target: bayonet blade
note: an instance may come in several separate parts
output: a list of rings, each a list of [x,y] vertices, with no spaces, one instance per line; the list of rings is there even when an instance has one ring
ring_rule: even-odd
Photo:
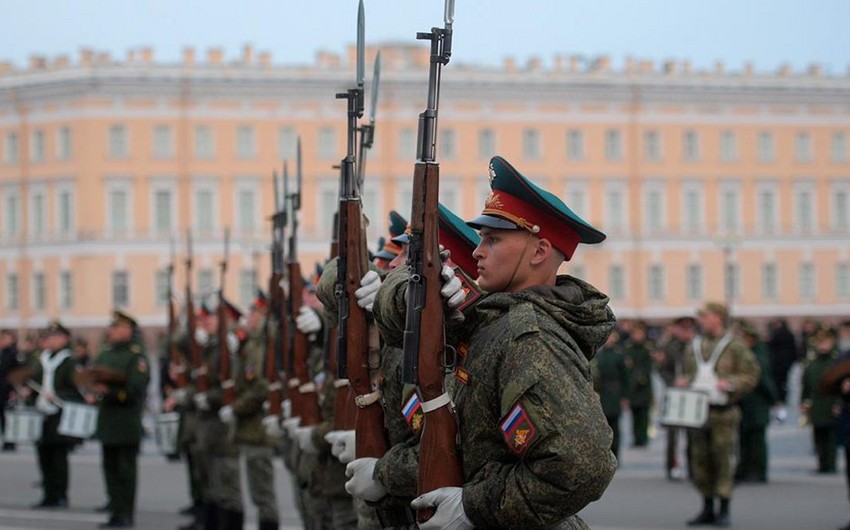
[[[379,49],[375,57],[372,83],[370,117],[370,123],[374,125],[377,106],[380,79],[381,59],[381,53]]]
[[[357,35],[357,67],[356,78],[357,86],[362,88],[364,86],[365,76],[364,56],[365,44],[365,17],[363,0],[360,0],[358,10]]]
[[[453,22],[454,16],[455,0],[446,0],[445,4],[444,21],[446,29],[450,29]]]
[[[293,206],[293,210],[300,210],[301,202],[301,197],[303,180],[302,161],[301,139],[300,134],[297,138],[296,155],[296,182],[297,188],[294,194],[295,198]]]

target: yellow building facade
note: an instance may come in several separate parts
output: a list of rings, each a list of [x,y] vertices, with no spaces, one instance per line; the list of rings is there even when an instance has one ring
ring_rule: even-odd
[[[442,202],[465,218],[478,213],[488,192],[487,160],[499,153],[609,236],[602,245],[580,249],[565,269],[606,291],[619,318],[662,319],[690,313],[705,299],[728,300],[738,316],[847,317],[850,311],[850,76],[827,76],[814,66],[805,72],[756,73],[749,66],[738,72],[692,70],[687,64],[628,61],[616,71],[604,57],[588,63],[573,57],[558,57],[545,67],[537,59],[521,66],[510,60],[498,69],[464,65],[458,56],[444,70],[438,141]],[[237,60],[225,60],[222,50],[209,50],[203,57],[187,48],[180,63],[157,63],[150,49],[133,50],[121,61],[85,50],[76,59],[32,57],[27,68],[0,65],[0,328],[33,329],[58,316],[72,329],[104,326],[111,307],[125,307],[148,327],[165,325],[166,266],[171,262],[171,240],[177,243],[176,291],[183,291],[186,230],[194,235],[194,292],[210,294],[217,289],[225,226],[233,233],[226,292],[244,306],[269,276],[269,216],[273,210],[272,173],[287,158],[293,175],[296,137],[302,137],[304,177],[299,256],[306,273],[327,256],[339,183],[335,166],[346,153],[345,103],[333,96],[353,84],[353,54],[319,53],[313,65],[284,66],[246,46]],[[374,148],[368,156],[363,196],[372,242],[385,233],[389,209],[409,213],[418,114],[424,109],[427,85],[427,49],[389,44],[382,48],[383,64]]]

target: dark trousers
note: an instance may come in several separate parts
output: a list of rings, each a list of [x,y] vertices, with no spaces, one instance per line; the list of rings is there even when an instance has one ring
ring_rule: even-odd
[[[67,493],[69,478],[68,456],[71,446],[67,444],[37,444],[37,452],[43,487],[43,501],[53,502],[63,499],[67,499]]]
[[[767,481],[767,466],[768,452],[766,438],[766,427],[756,427],[740,431],[739,445],[740,443],[740,457],[735,475],[735,479],[749,481]]]
[[[606,416],[606,419],[609,425],[613,432],[613,437],[612,441],[611,450],[617,459],[619,460],[620,438],[620,432],[619,425],[620,415],[614,416]]]
[[[667,429],[666,442],[665,469],[668,474],[679,465],[678,459],[679,437],[680,429],[669,427]]]
[[[632,414],[633,440],[634,445],[639,447],[646,446],[648,442],[649,412],[649,406],[643,406],[635,407],[631,407]]]
[[[139,445],[102,445],[102,457],[103,469],[110,509],[113,517],[128,518],[132,519],[134,514],[137,484],[137,457],[139,449]]]
[[[828,427],[814,427],[814,441],[818,459],[818,471],[823,472],[836,472],[836,463],[837,439],[835,426]]]

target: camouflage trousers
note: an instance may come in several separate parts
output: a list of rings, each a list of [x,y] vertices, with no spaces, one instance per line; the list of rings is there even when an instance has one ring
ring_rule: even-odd
[[[740,410],[734,406],[726,409],[710,409],[707,427],[700,429],[691,429],[688,434],[689,448],[691,459],[693,482],[704,498],[716,497],[731,498],[735,467],[735,449],[738,443],[738,429],[741,417]]]
[[[251,500],[257,508],[259,521],[278,522],[279,518],[274,485],[273,448],[267,446],[241,445],[241,452],[245,459],[246,477]]]
[[[242,499],[239,458],[238,453],[234,455],[213,455],[210,473],[211,490],[213,499],[221,508],[236,512],[244,512]]]

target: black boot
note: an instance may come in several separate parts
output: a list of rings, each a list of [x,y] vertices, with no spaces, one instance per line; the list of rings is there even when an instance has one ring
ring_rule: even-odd
[[[720,497],[720,506],[719,513],[714,524],[719,527],[729,527],[731,523],[730,521],[729,510],[730,499]]]
[[[228,530],[243,530],[244,524],[244,512],[240,511],[231,511],[229,520],[230,524]]]
[[[279,530],[279,525],[278,521],[260,520],[258,530]]]
[[[205,513],[203,530],[218,530],[219,519],[224,515],[222,510],[216,502],[206,502],[204,506],[204,511]]]
[[[695,518],[687,522],[687,526],[693,526],[712,525],[715,523],[714,504],[713,497],[706,497],[704,500],[704,506],[702,512]]]

